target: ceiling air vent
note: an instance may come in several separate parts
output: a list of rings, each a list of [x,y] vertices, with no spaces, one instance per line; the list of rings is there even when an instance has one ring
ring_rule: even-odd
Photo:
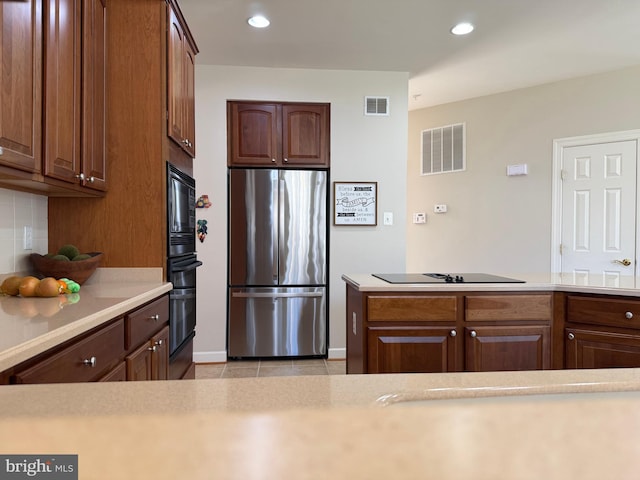
[[[365,108],[364,115],[383,116],[389,116],[389,97],[371,97],[367,96],[365,99]]]

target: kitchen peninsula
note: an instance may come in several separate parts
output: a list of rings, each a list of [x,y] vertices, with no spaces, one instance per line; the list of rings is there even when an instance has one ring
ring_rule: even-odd
[[[342,276],[347,286],[347,373],[409,373],[522,370],[582,368],[640,367],[640,297],[639,280],[633,277],[608,278],[557,273],[497,276],[495,282],[463,282],[463,275],[453,274],[435,283],[431,277],[418,274],[346,274]],[[487,274],[463,274],[470,278],[484,278]]]
[[[140,369],[152,365],[154,358],[160,361],[159,368],[167,368],[160,354],[168,354],[165,338],[168,334],[168,304],[167,295],[173,286],[162,279],[162,268],[99,268],[81,288],[79,293],[46,298],[0,296],[0,383],[42,383],[79,381],[140,379]],[[158,344],[153,351],[147,350],[144,344],[158,335]]]

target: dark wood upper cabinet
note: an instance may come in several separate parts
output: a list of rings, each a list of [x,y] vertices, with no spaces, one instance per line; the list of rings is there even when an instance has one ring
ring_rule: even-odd
[[[168,98],[168,136],[193,158],[195,153],[195,55],[199,52],[178,9],[169,3],[168,8]]]
[[[328,167],[330,163],[330,104],[255,102],[238,102],[232,101],[227,104],[228,146],[228,166]]]
[[[105,120],[106,64],[106,11],[104,0],[49,0],[45,9],[45,90],[44,121],[44,175],[53,179],[79,185],[85,188],[102,191],[106,190]]]
[[[0,2],[0,91],[0,165],[28,172],[37,173],[41,172],[42,152],[42,16],[41,2],[37,0],[20,2]]]

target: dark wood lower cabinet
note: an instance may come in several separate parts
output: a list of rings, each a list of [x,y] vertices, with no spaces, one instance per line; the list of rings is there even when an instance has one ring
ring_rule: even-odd
[[[551,330],[549,326],[477,326],[465,328],[465,371],[514,371],[546,369],[550,368]]]
[[[133,352],[126,357],[127,373],[127,380],[132,381],[157,380],[166,380],[168,377],[168,371],[169,355],[168,348],[169,328],[167,325],[157,334],[152,337],[148,342],[144,343]]]
[[[415,373],[419,372],[428,373],[456,371],[457,343],[455,331],[455,326],[447,327],[368,327],[368,373]]]
[[[123,361],[116,367],[108,373],[98,380],[100,382],[109,382],[126,381],[127,377],[126,362]]]
[[[606,332],[587,329],[566,328],[565,335],[566,368],[604,368],[627,367],[640,367],[640,335]]]

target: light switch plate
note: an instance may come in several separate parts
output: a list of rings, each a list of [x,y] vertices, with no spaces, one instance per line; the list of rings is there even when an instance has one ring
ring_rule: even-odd
[[[393,225],[393,213],[391,212],[384,212],[383,217],[383,224],[386,225]]]

